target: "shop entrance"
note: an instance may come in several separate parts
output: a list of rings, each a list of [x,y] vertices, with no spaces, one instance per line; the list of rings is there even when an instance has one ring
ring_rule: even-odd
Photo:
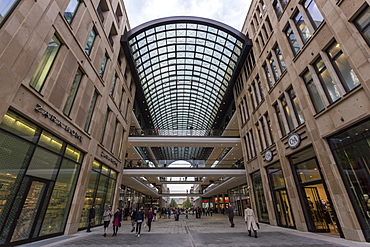
[[[327,197],[326,193],[322,184],[315,184],[317,185],[305,186],[304,188],[305,196],[310,213],[310,216],[316,230],[318,232],[339,233],[337,226],[333,211],[332,210],[331,205]]]
[[[45,199],[49,184],[48,181],[41,180],[38,178],[27,177],[24,179],[29,181],[24,184],[27,184],[20,189],[18,196],[20,202],[17,203],[18,199],[13,205],[13,209],[12,211],[16,213],[8,237],[8,242],[12,242],[19,241],[32,238],[38,236],[38,232],[37,225],[40,225],[39,219],[41,212],[43,208],[42,205]]]
[[[284,227],[295,228],[293,217],[291,213],[290,205],[287,193],[288,192],[284,189],[285,190],[277,190],[274,192],[275,196],[274,196],[277,214],[277,220],[278,225]]]
[[[301,201],[307,224],[308,230],[314,232],[319,232],[328,233],[340,236],[340,229],[336,219],[336,215],[331,203],[330,197],[325,187],[325,183],[323,179],[318,161],[316,158],[313,148],[308,148],[289,157],[295,171],[295,177],[298,184]]]

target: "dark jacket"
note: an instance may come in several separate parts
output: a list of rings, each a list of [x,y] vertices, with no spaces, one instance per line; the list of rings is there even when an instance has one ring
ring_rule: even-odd
[[[137,211],[137,215],[136,220],[137,222],[139,220],[144,221],[144,212],[142,210],[138,210],[140,211]]]
[[[136,211],[132,211],[130,217],[132,218],[130,219],[136,221],[137,219],[137,211],[135,210]]]
[[[89,219],[95,218],[95,208],[91,207],[93,208],[90,208],[89,213]]]
[[[234,217],[234,210],[231,206],[227,211],[228,218],[229,217]]]

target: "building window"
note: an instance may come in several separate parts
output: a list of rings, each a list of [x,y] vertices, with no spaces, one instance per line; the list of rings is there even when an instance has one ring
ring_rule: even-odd
[[[89,210],[91,207],[91,205],[95,205],[96,211],[96,224],[103,224],[104,220],[103,213],[108,206],[113,204],[113,200],[115,192],[115,188],[117,176],[117,172],[105,165],[94,159],[85,198],[80,222],[78,227],[87,227],[89,214]]]
[[[268,113],[266,112],[263,117],[263,118],[265,121],[263,121],[263,127],[265,128],[265,132],[267,135],[269,139],[269,146],[273,144],[274,142],[274,138],[272,126]],[[266,121],[266,125],[265,124]]]
[[[303,5],[311,19],[311,21],[315,29],[316,30],[321,24],[324,20],[324,19],[319,10],[314,0],[306,0]]]
[[[86,54],[90,55],[91,54],[91,50],[96,37],[96,32],[94,28],[93,28],[90,33],[85,49]]]
[[[261,173],[262,172],[258,171],[250,175],[252,176],[252,180],[253,188],[256,199],[257,213],[258,221],[260,222],[269,223],[269,219],[266,201],[264,193],[263,185],[262,180]]]
[[[341,96],[337,86],[334,82],[326,66],[321,58],[320,57],[313,65],[319,78],[321,82],[321,84],[330,103],[332,103],[338,100]]]
[[[276,114],[278,121],[282,136],[285,136],[286,134],[285,126],[283,121],[283,117],[281,113],[279,105],[276,103],[275,102],[274,106]]]
[[[13,112],[8,111],[0,124],[0,137],[2,141],[0,145],[0,153],[2,160],[0,164],[0,171],[5,175],[0,176],[1,192],[0,217],[1,221],[0,230],[3,234],[0,239],[0,243],[5,246],[11,246],[12,244],[7,245],[5,236],[9,236],[11,241],[24,240],[55,233],[63,233],[66,225],[83,158],[82,152],[59,138]],[[25,209],[32,209],[24,215],[16,214],[11,212],[21,212],[23,207],[23,214]],[[33,234],[29,234],[32,228],[37,223],[38,230]],[[14,225],[14,231],[10,232],[10,225]],[[16,198],[25,198],[23,202]]]
[[[302,16],[301,13],[297,12],[294,16],[293,18],[298,30],[299,30],[301,37],[303,41],[303,43],[305,43],[310,39],[312,35],[308,28],[307,23],[306,25],[305,21]]]
[[[264,95],[262,87],[262,84],[259,76],[257,75],[256,79],[258,86],[259,93],[261,101],[261,103],[264,99]]]
[[[268,67],[266,63],[263,65],[263,68],[265,72],[266,77],[268,81],[269,86],[271,89],[274,85],[274,83],[271,77],[271,75]]]
[[[20,1],[21,0],[3,0],[0,6],[0,27],[1,27],[3,23],[4,23],[6,19],[14,9]]]
[[[101,134],[100,139],[100,144],[103,144],[105,134],[106,130],[107,123],[109,118],[109,115],[111,111],[108,106],[106,113],[103,123]]]
[[[369,170],[370,164],[369,165],[370,157],[370,120],[354,126],[349,129],[329,138],[328,141],[330,146],[343,181],[346,187],[360,224],[367,241],[370,241],[370,198],[369,194],[370,188],[370,184],[369,180],[370,174]]]
[[[120,23],[120,21],[122,17],[123,16],[122,11],[119,5],[118,5],[116,10],[115,15],[117,22],[118,23]]]
[[[113,98],[114,95],[114,92],[116,84],[117,79],[118,77],[116,73],[113,79],[111,88],[110,93],[110,94]]]
[[[289,25],[288,27],[285,31],[285,33],[286,35],[292,50],[295,56],[300,52],[300,48],[299,44],[291,27]]]
[[[124,96],[125,90],[123,86],[122,88],[119,100],[119,104],[118,108],[121,110],[122,103],[123,99],[123,94]]]
[[[277,16],[278,20],[282,14],[282,9],[278,0],[275,0],[273,3],[273,7]]]
[[[95,90],[91,101],[89,109],[86,120],[84,127],[84,129],[87,133],[88,132],[91,122],[93,114],[97,100],[98,96],[98,92]]]
[[[289,131],[295,130],[294,129],[294,125],[292,117],[292,112],[288,105],[288,104],[286,100],[285,96],[283,96],[280,98],[281,104],[282,106],[284,111],[285,117],[287,121],[289,129]]]
[[[354,21],[354,23],[358,30],[364,38],[368,45],[370,46],[370,8],[368,5],[356,18]]]
[[[58,38],[54,35],[50,41],[44,54],[33,76],[30,81],[30,86],[34,88],[36,91],[40,92],[43,86],[47,76],[54,62],[58,52],[60,50],[61,44],[61,43]]]
[[[105,54],[102,61],[101,67],[99,72],[99,76],[102,78],[104,75],[104,74],[106,67],[108,59],[109,58],[107,54]]]
[[[63,112],[66,116],[69,116],[71,111],[72,106],[76,97],[77,92],[83,75],[82,71],[79,69],[78,69],[73,81],[70,92],[64,107]]]
[[[327,52],[333,65],[333,66],[338,74],[346,91],[347,92],[351,91],[355,88],[361,84],[359,80],[344,54],[340,47],[341,46],[337,43],[333,43],[327,50]]]
[[[284,58],[278,45],[276,45],[274,49],[275,54],[279,63],[280,68],[282,72],[282,73],[286,70],[286,66]]]
[[[80,3],[80,0],[70,0],[70,1],[64,13],[64,16],[68,23],[71,23],[77,10]]]
[[[104,23],[105,18],[104,16],[109,10],[108,4],[107,4],[106,0],[101,0],[99,3],[98,8],[97,6],[97,11],[99,18],[102,23]]]
[[[324,104],[322,100],[315,84],[309,71],[307,70],[302,76],[303,79],[305,83],[310,96],[312,102],[314,106],[316,113],[321,112],[325,108]]]
[[[275,61],[271,54],[270,54],[268,58],[267,58],[271,68],[272,68],[274,79],[275,83],[278,79],[279,81],[280,75],[280,74]]]
[[[115,138],[117,135],[117,128],[119,124],[119,122],[117,119],[115,124],[113,136],[111,139],[110,148],[110,152],[113,153],[114,144],[115,140]]]
[[[297,118],[298,124],[300,125],[304,123],[305,122],[303,114],[301,110],[301,108],[298,101],[297,97],[293,88],[292,87],[289,91],[288,89],[288,94],[294,110],[295,115]]]

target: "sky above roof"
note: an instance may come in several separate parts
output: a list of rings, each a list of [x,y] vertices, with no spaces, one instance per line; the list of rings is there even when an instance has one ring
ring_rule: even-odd
[[[236,0],[232,1],[226,0],[124,0],[127,13],[131,28],[132,28],[149,21],[160,18],[172,16],[194,16],[207,18],[219,21],[228,25],[240,31],[242,27],[250,5],[253,0]]]

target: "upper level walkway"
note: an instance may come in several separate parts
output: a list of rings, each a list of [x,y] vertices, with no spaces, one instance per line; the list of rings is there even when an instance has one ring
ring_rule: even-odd
[[[204,176],[213,177],[232,177],[247,176],[244,168],[240,169],[236,169],[230,168],[231,169],[221,168],[163,168],[126,168],[122,171],[123,176],[130,177],[156,176],[161,177],[200,177]],[[194,181],[189,180],[190,183]]]
[[[165,218],[152,223],[152,228],[150,233],[147,227],[142,226],[140,237],[135,236],[135,232],[131,232],[131,221],[123,221],[121,229],[119,228],[117,236],[112,236],[112,229],[109,225],[107,237],[103,237],[103,226],[94,227],[90,233],[84,230],[71,235],[56,237],[21,246],[28,247],[37,247],[41,246],[45,247],[76,246],[117,246],[126,247],[130,246],[161,247],[212,247],[261,246],[265,247],[269,246],[273,247],[277,246],[312,247],[334,246],[343,247],[370,247],[370,243],[356,242],[324,234],[313,233],[278,227],[260,223],[261,228],[258,232],[258,238],[249,237],[243,217],[239,216],[234,217],[235,227],[231,228],[227,216],[220,214],[213,214],[213,216],[202,216],[199,220],[190,214],[186,220],[185,215],[181,215],[179,221],[174,221],[173,216],[169,219]]]

